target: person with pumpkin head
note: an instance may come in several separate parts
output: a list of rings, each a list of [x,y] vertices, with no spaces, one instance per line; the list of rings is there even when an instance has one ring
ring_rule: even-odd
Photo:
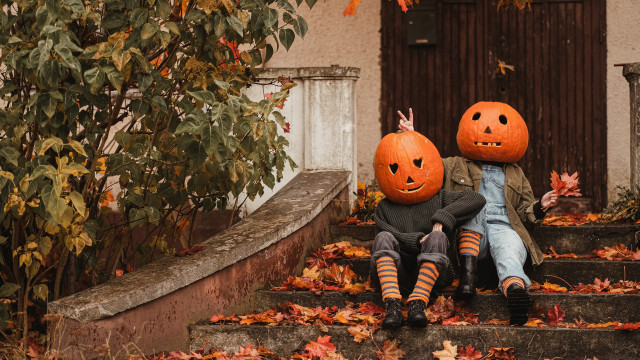
[[[440,154],[432,142],[415,131],[387,134],[380,142],[375,153],[375,174],[378,184],[386,197],[377,205],[374,217],[378,230],[372,248],[371,271],[373,283],[380,288],[386,309],[386,313],[382,328],[396,328],[404,325],[402,295],[408,296],[408,325],[424,328],[427,323],[425,311],[432,289],[447,286],[453,281],[455,274],[447,253],[450,246],[445,232],[452,232],[455,226],[472,219],[483,207],[485,203],[483,196],[473,191],[462,192],[441,190],[443,182],[444,169]]]
[[[458,126],[457,143],[462,156],[443,158],[445,170],[444,190],[475,190],[485,197],[487,203],[479,214],[461,227],[456,240],[461,267],[460,282],[455,294],[457,298],[468,300],[476,294],[477,272],[477,261],[491,257],[496,267],[499,280],[498,287],[506,297],[510,315],[510,324],[523,325],[528,319],[528,314],[531,304],[528,292],[530,281],[523,269],[528,253],[534,266],[543,262],[543,254],[528,232],[527,228],[540,222],[546,211],[557,203],[557,193],[553,190],[545,194],[539,201],[535,200],[530,184],[520,167],[516,164],[523,156],[528,146],[528,130],[524,120],[517,111],[507,104],[496,102],[479,102],[470,107],[463,115]],[[401,131],[413,131],[413,115],[411,109],[409,121],[399,110]]]

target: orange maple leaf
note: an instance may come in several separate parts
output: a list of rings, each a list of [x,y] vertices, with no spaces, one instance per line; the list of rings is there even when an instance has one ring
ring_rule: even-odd
[[[552,325],[558,325],[559,322],[563,320],[566,313],[562,310],[558,304],[557,303],[554,307],[549,310],[548,315],[547,324]]]
[[[372,333],[368,326],[364,325],[353,325],[355,326],[350,326],[348,329],[349,334],[354,337],[354,341],[358,343],[360,343],[364,340],[368,338],[372,335]]]
[[[343,12],[343,16],[347,16],[347,15],[351,16],[355,16],[355,15],[357,11],[357,6],[361,5],[360,4],[360,0],[350,0],[349,4],[348,5],[344,10]]]
[[[433,351],[433,357],[439,359],[444,360],[455,360],[458,353],[457,348],[457,346],[452,346],[451,341],[447,340],[446,339],[443,343],[444,350]]]
[[[468,345],[464,348],[462,348],[458,354],[457,360],[478,360],[482,359],[483,355],[480,351],[475,349],[472,345]]]
[[[491,348],[489,351],[489,355],[485,358],[488,360],[504,359],[505,360],[516,360],[515,355],[515,349],[511,347],[507,348]]]
[[[558,195],[569,196],[581,196],[578,186],[579,183],[578,172],[574,172],[571,176],[566,171],[559,177],[557,171],[551,171],[551,187],[556,191]]]
[[[335,352],[336,348],[334,344],[330,343],[330,336],[319,336],[316,342],[312,341],[305,346],[305,350],[309,352],[310,355],[319,357],[320,358],[324,358],[327,354],[327,352]]]
[[[637,329],[640,328],[640,322],[635,322],[637,323],[626,323],[615,325],[614,329],[615,328],[617,330],[621,330],[632,331]]]
[[[389,341],[390,340],[385,340],[383,347],[377,351],[376,355],[379,360],[396,360],[403,359],[406,354],[406,352],[398,347],[398,341],[394,339],[395,340]]]

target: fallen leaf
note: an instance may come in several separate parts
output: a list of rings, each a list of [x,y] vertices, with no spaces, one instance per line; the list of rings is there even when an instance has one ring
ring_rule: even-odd
[[[614,327],[617,331],[618,330],[632,331],[637,329],[640,328],[640,322],[636,322],[638,323],[623,323],[619,324]]]
[[[478,350],[477,350],[471,345],[467,345],[466,347],[461,349],[457,356],[456,360],[479,360],[483,358],[482,353]]]
[[[508,348],[491,348],[489,351],[489,355],[484,359],[491,360],[499,359],[508,360],[516,360],[515,355],[515,349],[510,347]]]
[[[557,303],[553,308],[549,310],[547,324],[552,325],[558,325],[558,323],[564,319],[565,313],[560,307]]]
[[[353,326],[350,326],[348,329],[349,334],[353,337],[355,342],[360,343],[364,340],[370,337],[372,334],[371,330],[365,325],[357,325]]]
[[[444,350],[434,351],[433,354],[434,358],[436,358],[442,360],[455,360],[458,353],[457,348],[457,346],[452,346],[451,341],[447,340],[446,339],[443,343]]]
[[[309,352],[310,355],[315,356],[322,358],[329,352],[335,352],[336,348],[334,344],[330,343],[331,336],[319,336],[316,343],[313,341],[305,346],[305,350]]]
[[[398,341],[394,339],[395,340],[389,341],[390,340],[385,340],[383,347],[377,351],[376,355],[379,360],[396,360],[403,359],[406,354],[406,352],[398,347]]]

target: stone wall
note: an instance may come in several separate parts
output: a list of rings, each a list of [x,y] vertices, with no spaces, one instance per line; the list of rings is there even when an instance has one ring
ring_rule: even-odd
[[[189,350],[188,325],[201,321],[205,322],[213,315],[248,311],[252,306],[251,294],[255,289],[280,282],[291,274],[302,270],[305,256],[330,239],[329,226],[343,220],[350,210],[349,193],[350,173],[343,171],[306,171],[299,174],[285,187],[255,212],[231,228],[203,242],[204,250],[191,256],[163,258],[135,271],[71,296],[49,303],[48,308],[52,318],[59,319],[51,325],[52,345],[62,358],[87,359],[108,351],[111,356],[120,359],[131,353],[140,355],[163,351]]]
[[[607,27],[606,32],[607,46],[607,144],[608,182],[607,186],[610,201],[614,199],[616,186],[630,186],[630,115],[629,86],[622,74],[623,67],[614,67],[614,64],[623,63],[640,62],[640,44],[637,40],[640,36],[640,23],[638,19],[640,12],[640,1],[634,0],[607,1]]]

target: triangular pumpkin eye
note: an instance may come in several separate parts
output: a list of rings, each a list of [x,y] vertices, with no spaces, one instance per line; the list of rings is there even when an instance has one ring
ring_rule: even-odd
[[[396,173],[398,169],[398,164],[396,163],[392,163],[394,164],[390,164],[389,167],[390,171],[395,175],[395,173]]]
[[[422,158],[418,159],[414,159],[413,162],[415,166],[421,169],[422,167]]]

